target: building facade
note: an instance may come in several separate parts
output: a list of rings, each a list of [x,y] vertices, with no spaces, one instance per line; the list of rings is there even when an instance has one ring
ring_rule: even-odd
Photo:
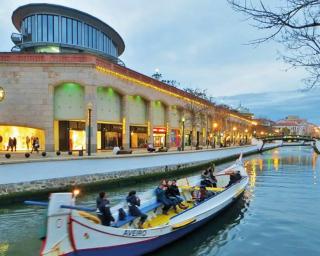
[[[17,141],[17,150],[27,150],[31,148],[32,141],[35,137],[39,138],[41,149],[49,151],[58,150],[65,151],[87,149],[89,144],[92,151],[110,149],[117,145],[126,148],[141,148],[152,142],[155,146],[180,147],[183,140],[186,145],[201,146],[218,143],[225,144],[232,139],[234,144],[251,140],[252,121],[238,113],[216,106],[212,103],[192,95],[120,65],[119,57],[124,50],[124,43],[118,33],[105,23],[90,15],[70,8],[55,5],[41,4],[31,4],[18,8],[13,14],[13,23],[20,33],[13,34],[12,39],[16,45],[10,53],[0,53],[0,150],[6,150],[9,143],[9,138],[15,137]]]
[[[294,116],[290,115],[292,116],[287,116],[287,117],[278,121],[274,124],[274,128],[278,134],[289,135],[310,136],[319,138],[319,128],[315,125],[311,123],[310,123],[305,119],[299,118],[298,116]]]

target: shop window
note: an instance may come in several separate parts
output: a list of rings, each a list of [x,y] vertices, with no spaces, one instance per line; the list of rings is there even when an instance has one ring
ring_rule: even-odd
[[[40,150],[44,150],[45,148],[45,134],[43,130],[34,128],[15,126],[0,126],[0,151],[12,150],[21,151],[28,151],[32,149],[32,141],[36,138],[40,139],[39,140]],[[16,146],[14,147],[10,147],[14,145],[9,146],[9,143],[10,137],[12,141],[15,137],[16,142]]]

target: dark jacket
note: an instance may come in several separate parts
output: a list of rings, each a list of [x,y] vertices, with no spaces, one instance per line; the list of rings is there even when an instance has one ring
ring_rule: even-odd
[[[140,201],[136,195],[131,195],[133,196],[129,196],[126,198],[126,202],[127,200],[130,215],[135,216],[141,216],[142,214],[139,208],[138,208],[140,205]]]
[[[162,189],[158,187],[157,189],[156,187],[155,194],[156,192],[157,201],[161,203],[166,206],[170,206],[172,205],[172,201],[167,197],[166,192]]]
[[[170,186],[169,186],[166,192],[166,193],[168,196],[169,197],[173,197],[180,196],[180,192],[178,187],[176,185],[172,185]]]
[[[100,214],[98,215],[102,223],[102,225],[109,226],[111,221],[115,221],[115,220],[112,215],[110,209],[110,204],[109,200],[105,199],[100,199],[102,200],[99,200],[100,205],[99,203],[98,207]],[[97,202],[98,204],[98,199]]]

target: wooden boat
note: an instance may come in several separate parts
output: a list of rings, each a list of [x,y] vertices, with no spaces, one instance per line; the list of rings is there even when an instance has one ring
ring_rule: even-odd
[[[186,235],[201,226],[214,217],[240,196],[245,189],[249,180],[240,155],[240,157],[233,165],[226,169],[215,173],[218,183],[218,188],[210,188],[216,193],[204,201],[199,203],[192,201],[190,190],[196,190],[200,183],[201,179],[200,175],[182,179],[178,181],[179,188],[185,200],[184,204],[188,204],[189,208],[176,213],[173,210],[167,215],[162,214],[162,205],[156,201],[155,196],[149,191],[141,197],[142,203],[140,210],[148,215],[148,219],[143,229],[139,229],[135,226],[138,220],[131,216],[127,216],[126,220],[118,221],[111,226],[103,226],[95,216],[81,210],[90,211],[88,209],[75,205],[75,198],[72,193],[52,193],[48,204],[47,221],[47,228],[46,237],[43,243],[40,255],[45,256],[84,256],[119,255],[123,256],[130,255],[142,255],[153,251]],[[233,171],[240,172],[242,178],[235,183],[227,187],[230,177],[227,173]],[[118,205],[112,208],[112,212],[116,220],[118,210],[121,205]],[[46,205],[46,204],[29,201],[29,204]]]

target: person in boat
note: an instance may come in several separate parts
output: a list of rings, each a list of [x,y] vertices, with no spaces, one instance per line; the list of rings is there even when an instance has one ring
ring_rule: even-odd
[[[184,201],[182,197],[180,196],[180,192],[178,187],[176,184],[176,180],[172,180],[174,181],[168,181],[167,183],[167,187],[166,194],[168,198],[172,201],[174,205],[178,205],[180,209],[184,209],[189,208],[182,203]]]
[[[213,173],[215,168],[214,164],[210,169],[209,167],[209,174],[211,185],[211,186],[216,188],[217,186],[217,180],[214,174]]]
[[[225,187],[229,187],[234,184],[241,180],[242,176],[241,177],[240,171],[229,171],[225,173],[228,175],[230,175],[230,179],[228,185]]]
[[[163,185],[162,181],[158,187],[157,187],[155,191],[156,197],[158,202],[162,203],[164,206],[162,210],[163,210],[163,214],[167,215],[170,208],[174,206],[173,202],[168,198],[166,194],[167,186]]]
[[[115,220],[112,215],[110,209],[110,202],[106,197],[106,193],[104,192],[100,192],[99,195],[96,200],[97,208],[97,214],[103,226],[110,226],[111,222],[115,221]]]
[[[141,230],[143,227],[143,225],[147,218],[147,215],[141,212],[139,208],[140,204],[140,200],[138,196],[136,196],[136,191],[132,190],[133,191],[130,191],[126,199],[126,202],[127,200],[130,215],[137,217],[140,217],[139,224],[138,222],[138,226]]]
[[[216,187],[216,180],[213,174],[213,171],[211,167],[207,169],[202,172],[201,176],[201,180],[200,185],[202,185],[208,187]]]
[[[197,193],[194,193],[194,197],[193,199],[198,203],[202,202],[214,195],[215,194],[211,192],[206,189],[206,188],[207,187],[202,185],[198,191],[194,191]]]

